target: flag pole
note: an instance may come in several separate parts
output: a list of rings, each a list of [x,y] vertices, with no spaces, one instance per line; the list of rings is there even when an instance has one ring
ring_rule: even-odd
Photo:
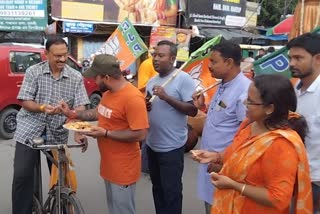
[[[219,35],[208,41],[204,44],[198,49],[194,52],[191,55],[187,61],[176,71],[173,74],[168,80],[161,85],[163,87],[164,87],[174,79],[182,70],[186,66],[193,60],[194,60],[194,57],[199,57],[196,55],[201,54],[203,54],[203,52],[213,45],[219,43],[222,37],[223,36]],[[153,102],[156,96],[157,95],[152,95],[152,96],[149,101],[149,102]]]
[[[184,63],[181,67],[174,72],[171,77],[162,84],[161,87],[164,87],[172,81],[182,70],[185,66],[189,63],[190,59],[185,62]],[[149,101],[150,102],[152,103],[156,97],[156,95],[152,95],[152,96]]]
[[[195,95],[197,96],[201,96],[199,95],[203,94],[213,88],[217,86],[223,82],[221,80],[215,83],[200,91]]]

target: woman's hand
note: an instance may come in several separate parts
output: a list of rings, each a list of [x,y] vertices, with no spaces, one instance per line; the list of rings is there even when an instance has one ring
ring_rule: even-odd
[[[226,176],[222,175],[219,174],[215,172],[212,172],[210,173],[211,177],[211,181],[213,185],[219,189],[234,189],[235,184],[236,182],[230,178]]]
[[[198,162],[201,163],[211,163],[209,162],[216,163],[220,163],[221,158],[219,153],[217,152],[211,152],[203,150],[192,150],[190,151],[192,155],[193,156],[191,156],[193,160]]]

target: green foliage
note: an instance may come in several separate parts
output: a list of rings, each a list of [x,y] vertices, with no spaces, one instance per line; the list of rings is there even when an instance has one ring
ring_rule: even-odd
[[[283,17],[283,14],[293,14],[296,5],[298,1],[299,0],[262,0],[261,12],[258,18],[258,25],[261,26],[267,27],[271,27],[275,25],[280,22],[281,18],[282,15]]]

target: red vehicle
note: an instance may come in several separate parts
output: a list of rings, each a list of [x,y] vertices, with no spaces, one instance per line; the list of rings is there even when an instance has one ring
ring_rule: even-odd
[[[23,80],[24,74],[27,68],[46,59],[43,46],[26,44],[12,43],[2,43],[0,46],[0,78],[1,82],[0,87],[0,136],[4,139],[10,139],[13,137],[16,127],[16,115],[20,108],[21,108],[20,101],[16,99]],[[93,79],[88,79],[84,78],[84,81],[87,92],[91,102],[91,107],[95,107],[100,102],[101,94],[98,89],[98,88]],[[82,73],[82,66],[77,63],[75,59],[69,56],[67,64]]]

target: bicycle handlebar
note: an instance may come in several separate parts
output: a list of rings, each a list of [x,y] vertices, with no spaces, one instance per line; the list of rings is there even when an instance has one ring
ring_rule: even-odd
[[[37,137],[33,139],[28,139],[27,141],[27,145],[33,149],[38,150],[55,149],[56,149],[60,150],[66,148],[64,147],[71,148],[78,148],[83,147],[86,145],[84,144],[58,144],[44,145],[44,139],[40,137]]]

